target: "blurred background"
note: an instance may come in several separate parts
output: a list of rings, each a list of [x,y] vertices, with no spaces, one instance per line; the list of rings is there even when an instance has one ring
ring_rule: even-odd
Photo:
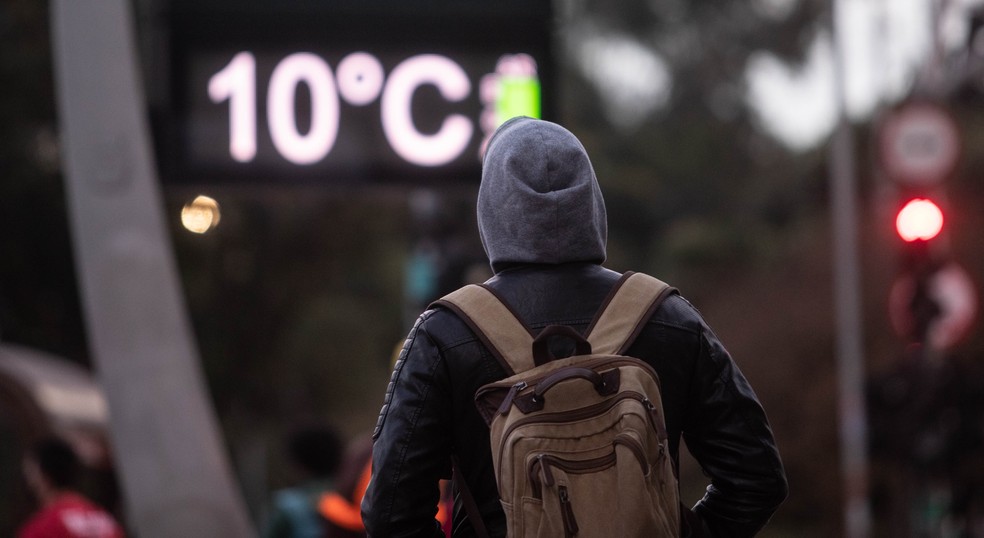
[[[395,353],[420,309],[444,292],[490,276],[473,219],[482,137],[510,113],[537,114],[566,126],[583,140],[604,190],[609,214],[609,268],[649,272],[675,285],[702,311],[755,388],[771,420],[789,474],[790,495],[762,536],[843,536],[847,500],[862,499],[870,509],[869,534],[877,536],[984,536],[984,343],[977,309],[984,268],[984,106],[984,2],[976,0],[626,0],[339,2],[251,0],[133,0],[130,4],[164,222],[211,408],[250,520],[262,522],[271,492],[295,482],[282,439],[298,425],[328,422],[350,439],[368,436],[378,414]],[[88,451],[94,496],[119,503],[109,421],[82,299],[60,131],[50,3],[42,0],[0,0],[0,535],[8,535],[34,506],[20,476],[20,452],[43,429],[67,432]],[[394,80],[412,85],[411,59],[438,54],[471,84],[461,97],[425,76],[402,103]],[[899,217],[899,210],[912,198],[930,199],[941,209],[943,228],[936,234]],[[843,314],[854,315],[859,377],[844,381]],[[844,436],[860,430],[862,478],[844,476]],[[699,500],[705,483],[695,463],[685,461],[682,488],[687,504]],[[432,137],[452,114],[470,126],[459,142],[437,144]],[[844,226],[832,201],[845,172],[855,221]],[[837,279],[838,252],[856,256],[856,287]],[[37,386],[59,387],[74,398],[58,407]],[[854,314],[838,305],[837,289],[858,300]],[[318,107],[331,108],[337,123],[316,123]],[[327,105],[312,88],[325,79],[332,91]],[[861,400],[842,407],[852,387],[861,390]],[[242,113],[249,94],[256,108]]]

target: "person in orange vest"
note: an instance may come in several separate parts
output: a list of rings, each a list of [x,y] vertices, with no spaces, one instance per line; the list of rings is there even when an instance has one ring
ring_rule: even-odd
[[[359,538],[367,536],[362,520],[360,510],[361,501],[367,488],[371,473],[371,440],[366,437],[360,437],[351,443],[347,450],[336,478],[336,487],[320,497],[317,507],[319,513],[327,523],[327,538]]]
[[[367,435],[358,437],[349,444],[337,475],[334,489],[322,495],[318,503],[318,512],[326,522],[327,531],[326,538],[363,538],[367,536],[361,513],[361,504],[369,485],[372,468],[372,439]],[[452,505],[451,485],[449,481],[441,481],[441,495],[436,518],[442,525],[442,529],[447,537],[451,537]],[[399,340],[394,347],[391,357],[391,368],[399,358],[404,342]]]
[[[371,476],[371,440],[367,437],[360,437],[351,444],[337,478],[335,490],[325,493],[319,500],[318,511],[327,522],[327,538],[362,538],[367,536],[361,515],[361,503],[369,484]],[[437,508],[437,519],[441,524],[446,536],[451,537],[451,499],[450,482],[444,481],[442,485],[442,493],[441,500]]]

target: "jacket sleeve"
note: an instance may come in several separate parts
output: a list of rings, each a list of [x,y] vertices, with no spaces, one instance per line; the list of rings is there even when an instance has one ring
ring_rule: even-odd
[[[753,390],[722,344],[708,327],[702,323],[691,393],[691,403],[683,429],[683,435],[688,449],[711,480],[704,496],[693,509],[715,537],[753,537],[766,523],[787,495],[787,484],[784,469],[766,415]]]
[[[425,311],[412,329],[396,362],[373,437],[372,477],[362,504],[363,521],[369,536],[402,537],[444,537],[440,525],[435,518],[440,494],[439,480],[450,473],[450,430],[451,403],[446,369],[439,350],[422,326],[428,315]]]

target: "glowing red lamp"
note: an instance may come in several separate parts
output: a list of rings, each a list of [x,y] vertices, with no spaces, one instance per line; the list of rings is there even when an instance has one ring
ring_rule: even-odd
[[[910,201],[899,211],[896,221],[896,228],[900,237],[907,242],[922,241],[928,241],[934,238],[941,232],[944,220],[942,211],[934,202],[928,199],[918,198]]]

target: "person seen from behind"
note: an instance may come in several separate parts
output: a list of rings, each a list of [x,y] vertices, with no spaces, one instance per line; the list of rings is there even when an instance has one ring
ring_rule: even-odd
[[[35,443],[24,458],[23,469],[26,482],[40,504],[40,509],[17,531],[17,538],[124,538],[124,533],[121,527],[110,514],[80,493],[78,481],[82,468],[79,458],[69,443],[58,437],[46,437]]]
[[[583,334],[623,274],[606,268],[607,218],[603,196],[586,151],[572,132],[552,122],[516,117],[499,127],[487,146],[477,201],[478,232],[495,275],[483,284],[500,298],[534,333],[550,325],[568,325]],[[374,433],[372,478],[362,504],[363,520],[370,537],[440,537],[441,531],[435,515],[440,479],[450,477],[453,460],[456,478],[465,484],[489,536],[505,536],[507,520],[498,494],[488,428],[472,400],[480,386],[506,378],[506,371],[468,325],[450,309],[438,307],[423,311],[409,333],[391,377]],[[690,508],[681,506],[681,536],[750,537],[761,531],[788,493],[786,476],[768,419],[747,379],[698,311],[680,294],[672,294],[657,307],[625,354],[643,360],[658,372],[670,454],[678,473],[681,438],[709,478],[705,495]],[[464,508],[462,492],[455,488],[453,537],[475,536],[479,532]]]
[[[335,476],[341,461],[344,445],[339,435],[333,428],[325,426],[311,426],[295,430],[287,438],[287,450],[290,461],[301,476],[300,483],[274,492],[271,512],[263,527],[261,537],[266,538],[322,538],[327,531],[327,524],[318,511],[318,504],[322,496],[333,489]]]

